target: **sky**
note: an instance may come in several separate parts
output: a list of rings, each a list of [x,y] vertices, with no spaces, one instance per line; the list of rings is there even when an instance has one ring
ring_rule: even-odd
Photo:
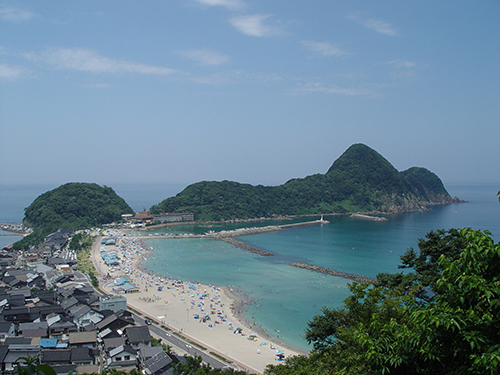
[[[280,185],[291,179],[326,172],[333,162],[353,143],[364,143],[379,152],[400,171],[415,166],[426,167],[446,182],[500,182],[500,1],[459,1],[214,0],[0,1],[0,184],[94,182],[111,186],[115,183],[150,183],[189,184],[204,180],[215,181],[229,180],[257,185]]]

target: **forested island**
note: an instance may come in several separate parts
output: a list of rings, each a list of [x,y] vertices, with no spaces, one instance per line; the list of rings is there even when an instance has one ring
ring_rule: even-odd
[[[77,230],[114,222],[121,221],[121,214],[134,214],[133,209],[109,187],[91,183],[68,183],[40,195],[25,209],[24,225],[33,228],[33,233],[14,244],[14,249],[25,248],[40,243],[45,236],[60,229],[70,229]]]
[[[292,179],[280,186],[256,186],[230,181],[204,181],[190,185],[174,197],[170,197],[151,207],[151,213],[170,212],[193,212],[198,221],[212,221],[266,217],[285,215],[300,215],[357,212],[373,212],[385,214],[425,210],[429,205],[446,204],[458,201],[449,195],[438,176],[426,169],[416,167],[400,172],[388,161],[374,150],[363,144],[354,144],[345,151],[333,164],[325,174],[316,174],[302,178]]]

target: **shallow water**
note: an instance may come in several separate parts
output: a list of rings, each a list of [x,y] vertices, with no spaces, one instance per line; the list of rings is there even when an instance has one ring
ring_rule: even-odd
[[[500,204],[497,200],[495,186],[489,185],[462,186],[458,185],[448,189],[451,194],[470,201],[466,204],[456,204],[435,207],[430,211],[388,216],[390,221],[382,222],[363,221],[344,216],[325,217],[331,224],[289,229],[276,232],[239,237],[238,239],[252,246],[274,253],[275,257],[262,257],[213,239],[147,240],[154,252],[144,265],[147,269],[168,276],[224,286],[229,285],[240,289],[253,300],[245,312],[246,319],[257,329],[262,326],[266,331],[293,346],[305,350],[310,349],[303,337],[307,322],[320,312],[323,306],[338,307],[349,294],[347,288],[348,280],[287,266],[286,262],[303,262],[344,272],[374,277],[380,272],[398,272],[399,256],[410,247],[417,247],[417,240],[432,230],[456,227],[472,227],[478,229],[489,229],[496,237],[500,237]],[[229,226],[196,226],[171,227],[175,233],[201,233],[208,230],[235,229]],[[253,222],[248,226],[258,226]]]

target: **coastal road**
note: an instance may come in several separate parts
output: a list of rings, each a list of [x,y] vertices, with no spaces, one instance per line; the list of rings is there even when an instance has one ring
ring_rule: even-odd
[[[203,362],[207,363],[214,368],[222,369],[223,368],[232,368],[240,370],[242,368],[235,368],[238,366],[232,366],[227,363],[220,360],[208,354],[204,351],[186,341],[171,333],[157,326],[154,323],[148,326],[151,332],[161,338],[163,342],[167,344],[172,346],[174,350],[177,348],[187,353],[191,356],[199,356],[202,358]],[[132,312],[134,320],[141,325],[146,325],[145,320]]]

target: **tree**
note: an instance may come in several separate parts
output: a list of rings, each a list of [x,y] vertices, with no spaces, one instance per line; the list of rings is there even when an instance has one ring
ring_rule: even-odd
[[[13,375],[56,375],[55,370],[51,366],[44,364],[38,364],[39,360],[38,356],[32,357],[28,355],[27,357],[22,357],[18,358],[15,362],[16,367],[13,372]]]
[[[449,260],[455,260],[459,258],[460,254],[467,244],[467,240],[462,234],[460,230],[451,228],[453,229],[443,230],[431,231],[425,235],[425,239],[418,239],[419,254],[412,248],[408,249],[401,257],[401,264],[398,268],[407,269],[413,269],[416,274],[415,281],[434,291],[436,282],[439,277],[442,270],[439,260],[443,255]]]
[[[299,366],[313,369],[315,374],[494,374],[500,373],[500,244],[495,244],[488,231],[464,229],[459,231],[441,232],[437,238],[431,236],[431,242],[444,246],[443,253],[436,261],[433,257],[431,263],[437,275],[431,275],[427,266],[422,268],[426,272],[414,274],[410,279],[400,274],[383,278],[385,282],[373,285],[354,283],[350,285],[352,295],[345,300],[341,309],[325,309],[309,323],[305,338],[315,346],[309,357],[287,359],[283,365],[268,366],[265,374],[292,374]],[[423,302],[420,298],[422,284],[417,283],[418,278],[432,281],[435,298]],[[450,232],[453,240],[462,241],[464,247],[457,253],[446,251]]]
[[[202,362],[202,358],[199,356],[190,357],[192,356],[185,356],[186,361],[183,363],[180,362],[174,365],[174,374],[179,375],[211,375],[226,374],[247,375],[247,373],[243,371],[237,371],[231,368],[227,369],[216,369],[212,368],[209,364]]]
[[[414,346],[420,350],[425,360],[438,366],[444,371],[455,374],[496,374],[500,372],[500,243],[495,244],[489,231],[465,229],[461,232],[469,243],[457,260],[450,260],[442,256],[439,261],[443,271],[437,283],[437,295],[434,302],[425,308],[414,311],[411,319],[420,329],[420,334],[412,337],[415,341]]]

